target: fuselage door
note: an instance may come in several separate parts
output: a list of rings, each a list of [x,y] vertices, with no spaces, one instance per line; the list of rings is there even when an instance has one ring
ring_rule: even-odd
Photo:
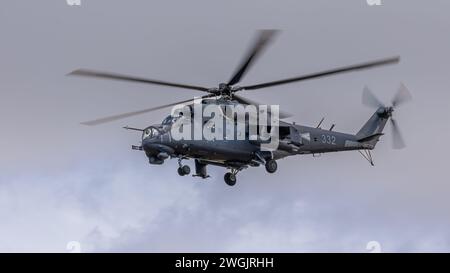
[[[290,137],[292,144],[299,146],[302,145],[302,139],[298,130],[294,126],[290,126]]]

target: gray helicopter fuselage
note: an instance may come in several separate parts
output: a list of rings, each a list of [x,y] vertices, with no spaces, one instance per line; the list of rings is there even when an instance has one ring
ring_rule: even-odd
[[[280,159],[289,156],[301,154],[317,154],[333,152],[367,149],[373,149],[388,118],[383,116],[376,112],[365,127],[374,127],[364,135],[343,133],[314,127],[303,126],[284,122],[280,122],[278,129],[279,140],[277,148],[271,151],[266,151],[260,147],[264,142],[256,140],[250,140],[247,135],[244,140],[228,139],[224,135],[223,139],[209,140],[204,139],[196,140],[177,140],[173,138],[171,132],[172,124],[166,122],[148,127],[143,131],[142,148],[152,164],[162,164],[168,157],[191,158],[223,166],[253,165],[257,166],[261,159]]]

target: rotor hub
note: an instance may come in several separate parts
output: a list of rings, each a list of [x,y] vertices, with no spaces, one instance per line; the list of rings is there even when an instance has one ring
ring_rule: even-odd
[[[389,117],[391,117],[394,111],[394,107],[390,106],[392,107],[387,107],[386,109],[386,113],[387,113]]]
[[[231,87],[228,84],[224,83],[220,83],[219,86],[219,91],[222,92],[229,92],[231,91]]]
[[[379,116],[386,118],[391,117],[392,117],[392,115],[394,111],[394,107],[390,106],[392,107],[388,107],[380,108],[378,112]]]
[[[234,88],[228,84],[226,83],[220,83],[219,86],[219,88],[214,90],[216,94],[223,96],[221,97],[226,97],[231,98],[233,93],[235,92]]]

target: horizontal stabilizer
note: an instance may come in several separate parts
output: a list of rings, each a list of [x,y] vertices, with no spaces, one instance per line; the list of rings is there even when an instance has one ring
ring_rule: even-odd
[[[380,137],[385,134],[381,133],[377,133],[366,137],[365,137],[358,139],[358,142],[362,143],[367,142],[378,141],[379,137]]]

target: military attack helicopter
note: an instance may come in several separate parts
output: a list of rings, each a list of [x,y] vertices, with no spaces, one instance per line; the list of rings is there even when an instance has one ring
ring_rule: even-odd
[[[394,148],[403,148],[405,145],[396,121],[391,117],[396,107],[408,101],[412,98],[406,87],[402,84],[393,99],[391,105],[387,106],[380,102],[367,87],[363,90],[362,103],[375,108],[375,112],[356,134],[350,134],[333,131],[334,125],[328,129],[321,129],[322,120],[317,127],[309,127],[281,121],[290,115],[280,111],[276,117],[279,121],[276,127],[267,125],[267,130],[271,132],[277,129],[278,137],[278,144],[275,150],[269,151],[261,149],[263,142],[259,139],[251,139],[248,132],[243,140],[228,139],[214,140],[174,140],[171,133],[172,127],[181,119],[189,119],[194,123],[194,118],[181,115],[169,115],[161,123],[143,128],[124,127],[125,129],[143,132],[141,145],[133,145],[131,149],[144,151],[150,164],[159,165],[172,158],[178,159],[178,174],[182,176],[190,174],[190,166],[181,164],[183,160],[191,159],[195,160],[195,177],[208,178],[207,165],[223,166],[229,170],[224,177],[225,183],[231,186],[236,184],[236,175],[241,171],[249,167],[257,167],[263,165],[268,173],[275,173],[278,167],[277,160],[289,156],[306,154],[319,155],[324,153],[357,150],[373,166],[372,152],[383,133],[383,129],[389,119],[391,123]],[[188,89],[207,93],[200,97],[202,106],[215,105],[220,107],[238,105],[261,105],[235,93],[256,90],[344,73],[395,64],[401,60],[398,56],[332,69],[316,73],[274,81],[251,85],[237,85],[257,58],[272,40],[277,32],[273,30],[262,30],[258,34],[253,44],[241,63],[229,81],[212,88],[150,79],[85,69],[79,69],[67,74],[69,75],[108,79]],[[82,124],[92,126],[179,105],[186,105],[192,108],[195,104],[195,99],[190,99],[160,106],[83,122]],[[271,115],[270,109],[266,112]],[[201,119],[202,124],[206,121]]]

